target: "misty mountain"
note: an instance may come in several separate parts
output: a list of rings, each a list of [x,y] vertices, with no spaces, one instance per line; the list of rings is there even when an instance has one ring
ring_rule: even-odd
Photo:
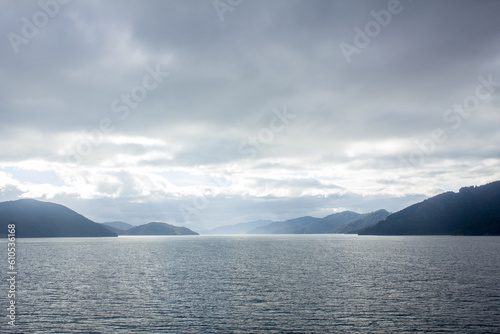
[[[105,224],[101,224],[103,227],[112,232],[118,235],[122,235],[126,232],[125,231],[117,228],[115,228],[111,226],[109,226]]]
[[[500,235],[500,180],[489,184],[477,187],[465,187],[460,189],[458,193],[447,192],[428,199],[390,215],[384,220],[360,232],[359,235]]]
[[[92,221],[62,205],[29,199],[18,200],[0,203],[0,235],[6,235],[7,225],[12,223],[16,223],[16,237],[114,237],[118,236],[101,225]]]
[[[308,216],[278,222],[274,222],[270,224],[256,228],[247,232],[247,234],[305,234],[304,230],[311,224],[321,220],[321,218],[317,218]]]
[[[107,222],[101,223],[104,225],[125,231],[129,229],[134,227],[134,225],[129,224],[125,222],[119,221],[115,221],[113,222]]]
[[[258,220],[244,223],[240,223],[231,225],[225,225],[217,227],[213,229],[201,231],[201,234],[207,234],[211,235],[216,234],[245,234],[250,231],[257,228],[274,223],[270,220]]]
[[[131,228],[135,227],[134,226],[124,222],[118,221],[114,222],[111,222],[101,223],[102,227],[103,226],[107,229],[118,235],[125,235],[125,232]]]
[[[145,224],[138,226],[133,227],[126,231],[124,231],[123,235],[197,235],[199,234],[185,227],[180,227],[171,225],[166,223],[156,222],[150,222],[152,223]]]
[[[335,233],[356,234],[361,230],[374,225],[380,221],[386,219],[391,213],[387,211],[383,209],[377,211],[369,213],[363,214],[355,220],[349,223],[339,227],[330,233]]]
[[[358,213],[350,211],[344,211],[327,216],[323,218],[321,223],[317,224],[322,226],[318,226],[314,229],[318,231],[317,233],[331,233],[338,228],[350,223],[359,218],[363,215]]]
[[[272,223],[249,231],[248,234],[318,234],[327,233],[339,227],[349,223],[361,216],[361,214],[349,211],[345,211],[343,212],[337,213],[321,218],[317,218],[308,216]]]

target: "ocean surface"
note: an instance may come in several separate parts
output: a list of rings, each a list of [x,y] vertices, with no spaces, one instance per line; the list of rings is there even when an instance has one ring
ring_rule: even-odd
[[[500,333],[500,237],[463,237],[441,236],[395,237],[336,235],[215,236],[17,239],[17,325],[14,329],[7,325],[7,240],[2,240],[2,287],[0,293],[3,313],[0,328],[1,333]]]

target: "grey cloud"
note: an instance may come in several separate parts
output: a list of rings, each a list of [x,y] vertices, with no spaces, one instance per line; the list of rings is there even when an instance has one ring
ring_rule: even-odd
[[[386,9],[389,1],[244,1],[220,21],[211,1],[159,1],[71,1],[15,54],[6,35],[10,32],[20,33],[24,16],[29,18],[40,9],[38,2],[3,2],[0,6],[0,77],[0,164],[0,169],[27,163],[57,164],[57,173],[99,169],[103,166],[125,170],[115,176],[116,184],[100,183],[89,178],[86,182],[103,193],[117,194],[117,199],[90,199],[82,205],[67,192],[53,198],[86,211],[97,207],[96,218],[135,216],[134,210],[158,212],[131,219],[166,219],[180,222],[178,207],[193,200],[187,195],[181,198],[150,186],[150,195],[141,195],[139,177],[146,170],[200,169],[204,173],[219,172],[231,164],[241,165],[254,175],[256,184],[301,189],[321,188],[323,179],[332,177],[330,170],[344,168],[336,177],[358,172],[360,177],[340,181],[355,183],[368,170],[381,175],[371,177],[381,190],[395,188],[397,193],[370,198],[349,192],[348,186],[342,198],[266,198],[219,194],[200,215],[212,223],[232,217],[238,222],[247,219],[290,217],[307,213],[324,214],[333,207],[348,207],[362,211],[383,207],[393,210],[434,190],[454,187],[462,180],[493,180],[498,174],[499,119],[497,113],[500,87],[456,131],[443,118],[444,111],[473,93],[480,76],[492,75],[499,82],[498,59],[500,44],[499,2],[495,1],[400,1],[404,9],[348,63],[338,46],[342,42],[353,43],[355,26],[361,28],[374,17],[369,12]],[[143,81],[147,66],[158,66],[171,74],[125,117],[113,111],[111,104]],[[298,117],[253,156],[237,151],[241,143],[268,127],[273,109],[285,106]],[[96,130],[105,117],[113,122],[114,128],[78,165],[66,165],[66,157],[80,142],[86,131]],[[426,140],[435,128],[445,128],[448,139],[412,170],[405,170],[400,159],[419,149],[414,140]],[[347,150],[357,143],[376,143],[391,139],[407,145],[391,153],[377,148],[359,155]],[[305,175],[312,171],[325,174],[324,178],[278,183],[270,180],[281,179],[283,171]],[[113,143],[115,137],[160,139],[165,144]],[[25,188],[10,184],[0,184],[3,198],[21,196]],[[425,177],[437,179],[424,187],[419,184]],[[141,204],[130,204],[134,195]],[[396,175],[392,180],[384,175],[388,172]],[[120,204],[131,208],[119,211]],[[406,182],[403,176],[416,179]]]

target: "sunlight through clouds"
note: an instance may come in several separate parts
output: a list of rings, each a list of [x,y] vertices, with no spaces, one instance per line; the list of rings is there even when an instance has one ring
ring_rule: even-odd
[[[497,2],[404,2],[403,9],[347,62],[340,44],[362,42],[357,29],[376,19],[372,13],[387,8],[387,1],[359,2],[272,2],[256,0],[241,5],[219,18],[211,2],[190,3],[181,1],[127,2],[117,6],[111,2],[69,2],[25,43],[13,46],[8,37],[3,40],[0,91],[0,199],[41,198],[83,208],[97,220],[112,219],[111,212],[121,214],[123,205],[143,205],[129,219],[140,222],[150,205],[165,208],[156,219],[206,227],[216,224],[306,215],[325,215],[341,208],[364,212],[380,209],[396,211],[417,200],[467,185],[483,184],[500,179],[499,73],[500,31]],[[37,3],[3,2],[0,6],[0,27],[6,36],[10,32],[22,35],[23,17],[40,10]],[[185,220],[181,208],[194,206],[196,214]]]

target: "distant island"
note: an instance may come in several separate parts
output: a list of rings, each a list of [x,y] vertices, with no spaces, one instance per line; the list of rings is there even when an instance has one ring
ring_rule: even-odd
[[[487,185],[461,188],[458,193],[446,192],[413,205],[391,215],[376,224],[361,231],[359,235],[500,235],[500,180]]]
[[[150,223],[134,227],[126,223],[120,222],[113,222],[108,225],[96,223],[68,208],[58,204],[30,199],[23,199],[19,200],[0,203],[0,237],[6,236],[8,224],[16,223],[16,237],[29,237],[33,238],[38,237],[115,237],[119,235],[196,235],[198,234],[185,227],[179,227],[164,223]],[[126,231],[120,229],[126,227]]]
[[[103,223],[103,226],[114,232],[119,235],[144,235],[142,236],[151,235],[197,235],[199,234],[185,227],[180,227],[172,225],[165,223],[157,222],[153,222],[137,226],[133,226],[129,224],[121,222],[116,222],[112,223]],[[116,227],[121,225],[121,228]]]

